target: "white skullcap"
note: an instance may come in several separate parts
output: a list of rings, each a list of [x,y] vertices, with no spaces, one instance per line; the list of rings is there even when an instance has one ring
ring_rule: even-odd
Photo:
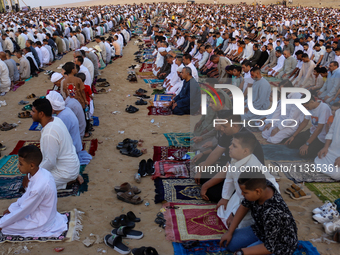
[[[177,68],[177,72],[182,72],[182,71],[184,67],[184,65],[182,65]]]
[[[158,52],[162,52],[166,51],[166,48],[164,47],[160,47],[159,49],[158,47]]]
[[[89,51],[93,51],[93,48],[89,48]]]
[[[90,50],[88,48],[84,46],[85,47],[81,47],[81,50],[88,51]]]
[[[58,72],[54,73],[53,73],[51,77],[51,82],[54,83],[58,81],[63,78],[63,75],[60,73],[56,73]]]
[[[50,91],[48,95],[46,97],[50,102],[52,106],[53,110],[57,111],[61,111],[65,109],[65,102],[62,96],[58,92],[54,91]]]
[[[166,48],[166,51],[169,52],[171,51],[171,47],[170,46]]]

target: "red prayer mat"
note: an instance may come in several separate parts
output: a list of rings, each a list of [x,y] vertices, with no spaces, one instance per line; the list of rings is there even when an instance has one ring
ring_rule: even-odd
[[[148,115],[162,115],[166,116],[168,115],[172,115],[172,110],[170,108],[166,107],[158,107],[150,106],[146,108],[149,110]]]

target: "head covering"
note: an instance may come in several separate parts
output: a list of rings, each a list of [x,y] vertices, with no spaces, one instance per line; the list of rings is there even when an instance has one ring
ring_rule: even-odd
[[[61,111],[65,109],[65,102],[63,98],[58,92],[54,91],[50,91],[48,95],[46,97],[50,102],[52,106],[53,110],[57,111]]]
[[[85,52],[90,50],[88,49],[90,48],[88,48],[84,46],[85,47],[81,47],[81,50],[84,50]]]
[[[181,64],[177,69],[177,72],[182,72],[182,71],[184,67],[185,66]]]
[[[158,53],[166,51],[166,48],[165,47],[162,47],[158,48],[158,52],[160,52]]]
[[[51,82],[54,83],[58,81],[63,78],[63,75],[60,73],[56,73],[58,72],[54,73],[53,73],[51,77]]]

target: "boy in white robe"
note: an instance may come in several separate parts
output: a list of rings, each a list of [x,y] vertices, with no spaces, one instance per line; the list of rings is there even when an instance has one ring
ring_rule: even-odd
[[[18,153],[19,155],[19,161],[18,168],[22,174],[27,174],[28,186],[26,182],[27,187],[26,192],[16,202],[11,204],[8,209],[4,212],[4,216],[0,220],[0,231],[5,235],[13,235],[25,237],[57,237],[67,230],[67,217],[57,212],[57,191],[53,177],[50,172],[38,166],[42,160],[42,154],[39,148],[33,145],[29,145],[21,148]]]
[[[273,176],[266,170],[258,159],[252,154],[256,146],[256,138],[251,132],[238,132],[233,137],[229,150],[229,154],[232,159],[230,165],[230,170],[226,174],[226,178],[224,182],[222,193],[222,198],[217,205],[217,214],[228,229],[230,226],[234,216],[240,205],[243,199],[242,192],[238,184],[238,179],[241,173],[245,171],[262,171],[268,181],[269,180],[275,187],[279,193],[279,186]],[[241,228],[249,226],[253,224],[253,219],[250,213],[248,213],[237,227]]]

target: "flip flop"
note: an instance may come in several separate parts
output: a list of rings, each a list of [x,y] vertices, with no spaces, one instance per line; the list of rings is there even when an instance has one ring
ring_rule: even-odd
[[[143,153],[143,152],[135,148],[133,149],[127,148],[129,149],[122,149],[120,150],[121,154],[133,157],[139,157],[144,154]]]
[[[146,163],[146,169],[147,175],[153,175],[155,171],[154,167],[154,163],[153,160],[149,159],[148,159]]]
[[[124,183],[119,186],[115,186],[114,188],[115,192],[124,192],[131,191],[136,194],[142,193],[141,192],[141,190],[135,186],[130,186],[132,185],[127,182]]]
[[[22,111],[31,111],[32,109],[32,105],[31,104],[24,106],[22,109]]]
[[[290,195],[292,199],[296,200],[300,200],[307,199],[311,198],[311,194],[310,193],[306,193],[302,190],[298,191],[297,191],[291,194]]]
[[[126,112],[131,113],[137,113],[135,112],[139,111],[139,109],[131,105],[129,107],[128,105],[126,109],[125,110]]]
[[[21,118],[31,118],[32,117],[29,111],[25,111],[25,112],[18,113],[18,117]]]
[[[158,253],[156,249],[152,247],[147,247],[143,246],[139,248],[136,248],[132,249],[131,254],[134,255],[158,255]]]
[[[134,92],[136,93],[147,93],[147,91],[141,88],[139,88],[139,89]]]
[[[123,201],[127,203],[130,203],[135,205],[140,204],[143,202],[143,199],[139,198],[141,197],[136,195],[132,192],[130,191],[128,191],[123,193],[124,192],[117,193],[117,197],[118,199]]]
[[[136,227],[135,226],[135,223],[131,221],[129,221],[128,217],[125,215],[123,214],[121,215],[110,222],[110,225],[114,228],[118,228],[122,226],[126,226],[132,228]]]
[[[111,232],[112,235],[117,235],[122,236],[122,238],[136,239],[137,240],[142,238],[143,237],[143,233],[141,231],[137,231],[130,228],[126,226],[122,226],[116,229],[113,229]]]
[[[148,103],[142,99],[138,100],[134,103],[137,105],[147,105]]]
[[[139,166],[138,173],[139,173],[141,177],[143,177],[147,175],[146,170],[147,170],[146,165],[147,167],[146,162],[146,160],[144,159],[140,161]]]
[[[104,243],[108,246],[115,250],[116,251],[121,254],[129,254],[131,251],[127,246],[122,243],[122,236],[116,235],[109,235],[111,234],[104,236]]]
[[[25,105],[30,103],[27,101],[22,100],[17,104],[21,105]]]
[[[27,99],[31,99],[36,97],[36,95],[32,93],[32,94],[29,95],[25,98]]]

